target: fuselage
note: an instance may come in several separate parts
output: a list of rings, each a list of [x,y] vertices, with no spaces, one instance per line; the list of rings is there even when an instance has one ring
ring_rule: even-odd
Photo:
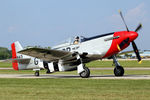
[[[75,44],[75,42],[66,43],[53,47],[54,50],[43,49],[39,48],[35,48],[23,49],[19,42],[16,42],[12,43],[11,48],[12,46],[12,64],[14,69],[17,70],[21,70],[32,69],[38,71],[41,69],[47,69],[50,74],[50,72],[61,71],[67,71],[78,70],[78,73],[80,73],[80,71],[83,71],[83,68],[81,69],[78,67],[83,67],[84,62],[85,63],[95,60],[109,57],[114,55],[124,49],[128,47],[130,43],[131,42],[136,39],[138,35],[136,32],[132,31],[128,32],[129,31],[119,31],[121,32],[116,32],[100,35],[99,35],[92,37],[80,39],[80,41],[77,41],[79,42]],[[53,61],[44,61],[43,59],[45,56],[45,54],[47,54],[49,58],[49,59],[56,56],[55,53],[61,54],[59,53],[65,53],[65,57],[64,55],[57,60]],[[36,52],[40,52],[42,55],[39,56],[39,58],[35,56],[38,55]],[[62,50],[67,51],[69,52],[63,52],[58,50]],[[26,52],[26,53],[21,54],[20,51],[25,52]],[[30,54],[31,50],[33,52]],[[43,52],[44,54],[45,52],[44,56],[43,58]],[[52,54],[53,52],[53,56]],[[82,58],[82,62],[81,60]]]
[[[71,43],[67,43],[55,46],[54,48],[53,46],[53,49],[69,51],[70,52],[79,52],[80,54],[87,53],[90,55],[99,55],[99,58],[105,58],[113,55],[116,54],[122,50],[128,47],[130,43],[131,42],[137,38],[138,34],[136,32],[132,31],[119,31],[121,32],[116,32],[100,35],[99,35],[92,37],[88,38],[84,38],[77,44],[73,44],[73,42]]]

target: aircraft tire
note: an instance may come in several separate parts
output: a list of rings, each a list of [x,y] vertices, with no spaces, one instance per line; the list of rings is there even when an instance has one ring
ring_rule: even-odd
[[[124,68],[122,66],[118,66],[114,68],[114,75],[117,76],[123,76],[124,74]]]
[[[39,71],[36,71],[35,74],[35,76],[39,76]]]
[[[88,78],[90,75],[90,71],[88,67],[84,67],[84,71],[80,73],[80,77],[84,78]]]

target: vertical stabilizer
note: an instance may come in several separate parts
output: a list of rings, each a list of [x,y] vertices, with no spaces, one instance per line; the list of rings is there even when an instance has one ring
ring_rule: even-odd
[[[17,41],[11,44],[12,54],[12,59],[16,59],[17,57],[17,52],[24,49],[22,48],[21,44]],[[14,61],[12,61],[12,65],[14,69],[14,70],[18,70],[18,61],[16,60]]]
[[[20,41],[15,41],[17,42],[14,42],[16,50],[16,52],[23,50],[23,48],[19,42]]]

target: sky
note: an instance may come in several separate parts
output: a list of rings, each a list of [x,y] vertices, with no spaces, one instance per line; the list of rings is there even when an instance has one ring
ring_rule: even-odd
[[[29,46],[37,46],[39,45],[43,47],[53,46],[61,42],[70,37],[73,37],[78,35],[88,37],[107,33],[126,30],[126,29],[117,10],[121,10],[128,26],[129,30],[134,31],[140,22],[144,26],[139,32],[139,37],[135,41],[139,49],[143,50],[146,49],[150,49],[150,31],[149,33],[150,25],[150,0],[0,0],[0,46],[10,48],[11,43],[18,41],[24,46],[22,47]],[[131,46],[127,49],[132,49]]]

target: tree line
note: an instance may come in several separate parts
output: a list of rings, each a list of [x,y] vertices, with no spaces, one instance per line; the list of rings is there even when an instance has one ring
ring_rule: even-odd
[[[3,47],[0,47],[0,60],[8,59],[12,58],[12,51],[7,48]],[[51,47],[45,47],[37,46],[33,46],[36,48],[40,48],[51,49]],[[30,47],[34,47],[32,46],[27,46],[26,48]]]
[[[11,50],[8,50],[8,48],[2,47],[0,47],[0,60],[9,59],[13,56],[12,55]]]

